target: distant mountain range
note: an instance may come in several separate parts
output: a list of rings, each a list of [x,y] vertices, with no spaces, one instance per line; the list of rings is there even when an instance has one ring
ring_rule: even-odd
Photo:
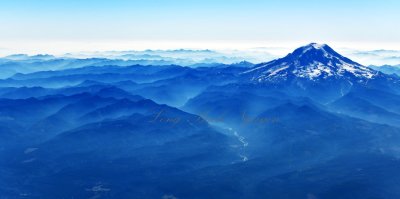
[[[159,66],[164,65],[177,65],[195,67],[212,67],[210,66],[220,67],[233,64],[235,66],[250,67],[254,65],[247,61],[258,61],[259,59],[253,55],[245,55],[238,52],[229,52],[225,53],[208,50],[182,50],[157,50],[135,51],[114,51],[97,53],[68,54],[61,56],[56,56],[45,54],[32,55],[22,54],[15,54],[0,58],[0,67],[2,71],[0,78],[7,78],[17,73],[29,73],[41,71],[46,71],[50,70],[54,71],[75,68],[80,68],[88,66],[108,66],[112,65],[119,66],[142,65],[155,65]],[[265,56],[272,57],[266,53],[264,53]]]
[[[393,65],[395,66],[389,65],[385,65],[381,66],[368,66],[378,71],[380,71],[387,74],[395,74],[400,76],[400,65]]]
[[[367,67],[341,55],[326,44],[312,43],[301,47],[284,57],[260,64],[237,61],[227,64],[200,61],[189,67],[159,59],[155,52],[148,51],[144,57],[156,60],[140,63],[137,52],[123,52],[126,59],[88,59],[56,58],[50,55],[14,55],[0,59],[1,74],[4,78],[0,80],[0,198],[39,198],[43,199],[66,198],[162,198],[210,199],[235,198],[250,199],[255,198],[396,199],[400,198],[398,186],[400,162],[400,77],[386,71],[385,67]],[[213,55],[212,51],[192,51],[180,50],[168,53]]]

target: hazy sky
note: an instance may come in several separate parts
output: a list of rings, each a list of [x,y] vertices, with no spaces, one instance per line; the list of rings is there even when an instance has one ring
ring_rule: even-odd
[[[159,49],[174,48],[207,48],[214,49],[264,47],[293,47],[312,42],[327,43],[335,47],[344,47],[362,49],[400,49],[400,0],[335,0],[328,1],[318,0],[175,0],[65,0],[0,0],[0,52],[37,52],[50,53],[86,50],[118,50],[155,48]]]

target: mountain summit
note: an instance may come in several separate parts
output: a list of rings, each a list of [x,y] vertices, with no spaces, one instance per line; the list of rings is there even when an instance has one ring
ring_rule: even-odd
[[[266,63],[262,63],[243,73],[244,74],[250,75],[252,81],[263,82],[273,82],[297,78],[313,80],[332,78],[349,78],[356,79],[360,82],[373,78],[378,74],[378,72],[353,61],[341,55],[325,44],[312,43],[305,46],[298,48],[286,56]]]

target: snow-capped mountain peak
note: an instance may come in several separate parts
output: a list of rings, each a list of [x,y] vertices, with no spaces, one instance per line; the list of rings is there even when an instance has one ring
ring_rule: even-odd
[[[310,50],[321,50],[325,52],[326,53],[327,53],[326,50],[330,51],[329,50],[329,49],[326,48],[330,47],[325,44],[311,43],[310,44],[303,47],[300,49],[303,49],[303,53],[305,53]]]
[[[325,47],[326,46],[328,45],[325,44],[312,43],[309,45],[317,49],[321,49]]]
[[[286,57],[257,65],[253,68],[243,73],[252,76],[250,80],[254,81],[263,82],[283,80],[293,78],[301,78],[313,80],[321,79],[349,77],[350,78],[354,77],[362,81],[373,78],[378,72],[355,62],[341,55],[325,44],[312,43],[305,46],[298,48],[286,56]]]

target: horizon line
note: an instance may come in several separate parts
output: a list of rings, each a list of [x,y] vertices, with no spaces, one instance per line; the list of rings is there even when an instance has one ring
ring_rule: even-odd
[[[177,50],[181,49],[190,50],[203,50],[224,51],[235,50],[242,51],[266,49],[271,50],[289,51],[311,43],[326,44],[330,46],[334,49],[347,49],[364,51],[379,50],[400,50],[400,44],[393,43],[373,42],[346,42],[324,41],[240,41],[163,41],[158,41],[16,41],[8,41],[0,42],[0,56],[5,56],[15,54],[24,54],[33,55],[42,54],[61,55],[69,53],[94,52],[121,51],[169,50]]]

